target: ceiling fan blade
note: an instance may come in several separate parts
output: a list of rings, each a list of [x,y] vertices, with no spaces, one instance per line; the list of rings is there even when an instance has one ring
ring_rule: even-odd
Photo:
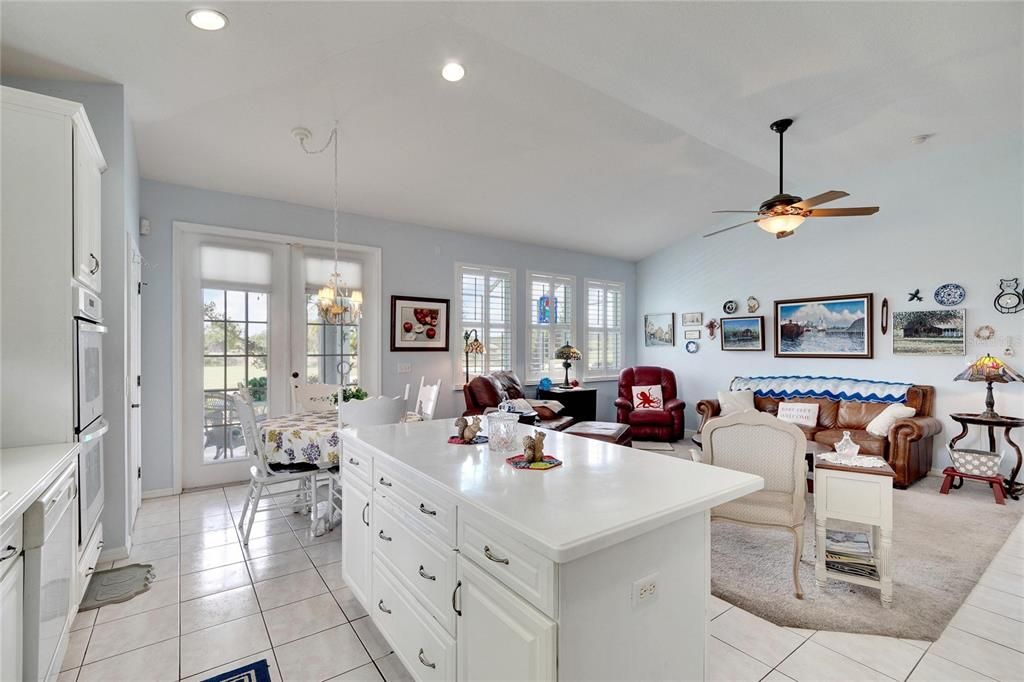
[[[832,190],[827,192],[805,199],[792,205],[803,210],[849,196],[847,192]]]
[[[716,214],[721,213],[740,213],[755,214],[759,212],[755,210],[718,210],[711,212]]]
[[[873,215],[879,211],[879,207],[850,207],[846,208],[824,208],[811,210],[808,217],[832,217]]]
[[[745,222],[728,227],[703,235],[703,238],[705,238],[717,235],[737,228],[742,226],[756,222],[755,220],[751,220]]]

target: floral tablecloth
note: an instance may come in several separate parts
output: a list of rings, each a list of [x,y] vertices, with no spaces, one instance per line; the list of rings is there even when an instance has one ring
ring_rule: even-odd
[[[338,412],[298,413],[267,419],[259,423],[261,433],[265,446],[265,453],[269,463],[290,463],[303,462],[316,464],[324,469],[338,464],[341,440],[338,416]]]

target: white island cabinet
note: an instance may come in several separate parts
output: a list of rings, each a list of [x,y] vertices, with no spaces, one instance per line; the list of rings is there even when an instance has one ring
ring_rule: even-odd
[[[657,680],[702,679],[705,675],[706,612],[710,578],[709,508],[762,488],[759,477],[555,432],[547,432],[545,452],[562,460],[564,465],[544,472],[515,470],[486,446],[448,445],[451,424],[448,420],[344,429],[343,484],[343,577],[412,675],[418,680]],[[520,437],[534,431],[520,425]]]

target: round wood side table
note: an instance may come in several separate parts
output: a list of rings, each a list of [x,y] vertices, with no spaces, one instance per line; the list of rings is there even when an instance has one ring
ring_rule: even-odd
[[[1024,427],[1024,418],[1017,417],[999,416],[989,417],[971,413],[953,413],[949,417],[961,425],[961,432],[950,440],[949,447],[954,448],[956,443],[966,436],[970,426],[980,426],[986,428],[988,436],[988,446],[990,452],[996,452],[996,429],[1003,428],[1003,439],[1016,452],[1016,461],[1009,478],[1003,480],[1003,485],[1006,495],[1015,500],[1019,500],[1021,494],[1024,490],[1024,483],[1016,481],[1024,460],[1021,448],[1011,437],[1011,429]]]

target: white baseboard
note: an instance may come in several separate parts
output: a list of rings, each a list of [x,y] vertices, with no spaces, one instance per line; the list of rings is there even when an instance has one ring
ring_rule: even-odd
[[[163,489],[159,489],[143,491],[141,495],[142,499],[148,499],[171,496],[178,494],[173,488],[165,488]]]

